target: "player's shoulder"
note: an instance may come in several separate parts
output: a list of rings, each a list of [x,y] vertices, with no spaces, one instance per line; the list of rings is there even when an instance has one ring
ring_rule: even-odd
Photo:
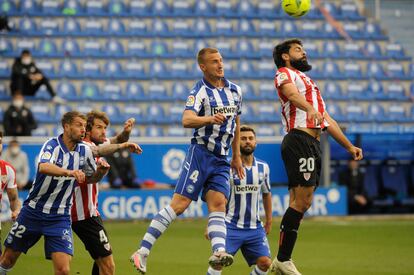
[[[260,164],[266,166],[264,167],[269,167],[269,166],[267,162],[261,159],[257,158],[255,158],[256,162],[256,164]]]
[[[51,150],[56,147],[60,145],[59,144],[58,137],[51,137],[53,138],[49,138],[44,144],[44,149],[47,150]]]
[[[83,140],[82,142],[84,145],[91,146],[96,146],[94,142],[87,140]]]
[[[201,92],[204,92],[205,90],[206,85],[203,80],[200,80],[195,83],[195,84],[192,88],[190,92],[190,95],[196,95]]]
[[[240,94],[241,94],[241,87],[235,83],[227,79],[226,80],[230,89],[231,90],[236,92]]]

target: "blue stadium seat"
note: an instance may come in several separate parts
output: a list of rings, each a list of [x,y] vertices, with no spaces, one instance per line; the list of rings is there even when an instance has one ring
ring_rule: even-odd
[[[343,55],[344,53],[345,58],[362,58],[364,55],[359,44],[354,42],[349,42],[344,45]]]
[[[81,30],[79,22],[74,18],[66,18],[62,20],[64,20],[63,27],[63,34],[68,35],[77,35],[81,34]]]
[[[377,165],[370,165],[366,168],[366,172],[364,176],[364,180],[363,183],[365,192],[369,200],[372,201],[377,207],[379,202],[378,200],[381,194],[380,193],[380,188],[379,169]],[[390,206],[394,203],[391,199],[386,199],[388,200],[383,200],[381,204],[383,206]]]
[[[20,55],[23,50],[28,49],[35,49],[35,44],[34,40],[30,39],[28,39],[24,38],[16,42],[16,51],[17,55]]]
[[[195,41],[194,46],[194,55],[196,55],[200,49],[201,50],[203,48],[208,47],[209,45],[207,41],[203,39],[199,39]]]
[[[343,24],[343,28],[348,34],[349,35],[354,39],[359,39],[363,37],[363,33],[360,27],[357,23],[356,23],[347,22]]]
[[[414,78],[414,63],[410,63],[409,68],[408,75],[409,77]]]
[[[390,120],[387,115],[386,115],[383,107],[379,104],[374,102],[369,104],[368,107],[367,115],[369,120],[379,122],[389,122]]]
[[[235,8],[236,12],[238,16],[244,18],[248,17],[249,18],[256,17],[257,10],[255,6],[251,1],[247,0],[241,0],[237,5]]]
[[[406,113],[406,110],[403,105],[394,103],[394,104],[389,105],[388,108],[387,112],[388,114],[388,118],[394,121],[401,122],[405,122],[410,121],[410,120]]]
[[[257,94],[253,85],[247,82],[243,81],[243,82],[238,83],[241,89],[243,97],[243,100],[260,100],[260,98]]]
[[[233,7],[231,2],[230,1],[222,0],[217,0],[215,3],[215,11],[216,15],[230,17],[228,16],[233,16],[235,13],[234,7]]]
[[[11,73],[11,70],[9,65],[7,61],[8,60],[0,60],[0,78],[9,78]]]
[[[124,117],[122,116],[120,111],[117,105],[111,104],[106,104],[102,106],[102,111],[106,113],[110,119],[111,123],[114,124],[120,124],[124,122]]]
[[[0,8],[0,13],[3,14],[13,15],[17,13],[18,12],[15,3],[13,1],[5,0],[1,3]]]
[[[386,44],[386,56],[390,58],[399,59],[405,59],[406,57],[402,45],[398,43],[388,43],[390,44]]]
[[[44,126],[38,126],[36,129],[32,130],[31,135],[35,137],[48,137],[50,136],[50,132],[48,128]]]
[[[165,65],[162,61],[157,60],[150,63],[149,74],[152,78],[165,78],[167,74],[166,66]]]
[[[176,0],[178,1],[173,1],[172,6],[172,14],[176,16],[192,16],[194,12],[193,7],[191,4],[192,3],[188,0]]]
[[[257,32],[262,36],[267,37],[274,37],[278,35],[276,25],[274,21],[270,20],[260,20],[259,23]]]
[[[264,137],[271,137],[276,136],[276,132],[273,128],[266,125],[262,125],[258,127],[256,131],[257,136]]]
[[[242,19],[238,21],[238,34],[241,36],[256,36],[257,33],[254,26],[250,20]]]
[[[183,104],[177,104],[174,104],[168,107],[168,113],[166,117],[167,121],[167,123],[181,123],[183,113],[185,108]]]
[[[346,94],[349,99],[358,99],[365,100],[374,99],[370,94],[366,93],[366,88],[364,84],[360,82],[356,81],[350,81],[352,82],[348,82]]]
[[[148,94],[150,99],[155,101],[160,100],[168,100],[169,98],[166,87],[162,84],[158,82],[151,82],[148,89]]]
[[[48,15],[60,15],[61,11],[60,3],[57,1],[46,0],[41,2],[41,9],[43,14]]]
[[[301,33],[303,33],[304,37],[309,38],[322,38],[323,36],[323,32],[321,31],[319,26],[318,23],[317,23],[313,21],[308,21],[310,22],[306,22],[306,24],[302,24],[301,27]]]
[[[152,11],[153,15],[157,16],[158,15],[171,15],[172,12],[170,7],[167,1],[161,0],[157,0],[159,1],[154,1],[152,7]]]
[[[377,43],[373,41],[370,41],[366,43],[365,44],[364,52],[366,56],[375,59],[383,59],[384,57],[382,54],[382,52],[381,48],[378,43]]]
[[[49,39],[45,38],[47,39],[42,39],[39,44],[39,46],[36,52],[36,54],[40,57],[54,57],[59,56],[59,54],[55,43],[53,40]]]
[[[276,68],[273,62],[273,60],[259,60],[256,69],[257,74],[256,77],[257,77],[269,79],[273,79],[276,73]]]
[[[128,84],[127,82],[125,93],[127,102],[128,101],[143,101],[147,99],[147,97],[142,87],[139,83],[133,82],[129,82]]]
[[[216,46],[220,51],[220,52],[224,59],[228,58],[235,57],[234,52],[233,54],[232,44],[230,40],[228,39],[218,39],[217,43],[216,41]]]
[[[380,82],[373,80],[369,82],[367,87],[368,91],[367,92],[376,99],[379,100],[384,100],[388,98],[388,97],[384,92],[383,86]]]
[[[275,87],[273,82],[261,82],[259,85],[259,97],[262,99],[266,100],[270,100],[277,101],[279,98]]]
[[[243,104],[242,107],[242,112],[241,119],[242,123],[248,123],[246,124],[252,123],[256,123],[260,121],[260,120],[258,117],[251,104],[250,105],[246,104]]]
[[[334,17],[336,18],[340,17],[340,11],[339,13],[338,9],[334,3],[324,1],[322,4],[322,7]]]
[[[394,198],[398,200],[408,197],[408,187],[407,178],[404,171],[403,167],[394,163],[390,163],[381,167],[380,172],[382,180],[383,187],[392,193]]]
[[[151,49],[152,56],[153,55],[157,57],[167,57],[169,53],[167,44],[164,42],[156,40],[155,40],[153,41],[152,41],[150,49]]]
[[[86,114],[91,111],[92,111],[93,107],[90,103],[84,103],[82,104],[76,105],[76,110],[82,113]]]
[[[94,83],[92,82],[86,81],[84,82],[83,82],[81,86],[80,97],[85,100],[97,101],[98,100],[101,98],[98,86]]]
[[[9,94],[9,88],[7,87],[5,82],[4,81],[0,83],[0,100],[9,101],[11,101],[11,98]]]
[[[392,63],[388,63],[386,66],[386,76],[392,79],[409,79],[409,76],[405,74],[403,65],[401,63],[393,62]]]
[[[330,61],[325,61],[322,66],[323,76],[326,78],[334,79],[338,79],[343,78],[341,72],[337,63]]]
[[[346,133],[349,134],[375,134],[376,132],[376,125],[371,123],[366,124],[366,123],[359,124],[351,123],[350,123],[348,127],[346,129]]]
[[[185,79],[189,77],[190,76],[189,71],[188,65],[187,64],[184,60],[176,59],[170,65],[169,73],[168,76],[175,79]]]
[[[328,22],[325,22],[322,27],[322,32],[324,37],[332,39],[336,38],[340,38],[341,37],[337,30]]]
[[[337,121],[340,122],[342,122],[346,121],[346,118],[343,113],[341,109],[340,105],[333,102],[329,102],[326,106],[328,114]]]
[[[348,121],[353,122],[363,122],[367,121],[367,118],[363,109],[362,106],[355,104],[349,104],[351,105],[347,105],[345,109],[346,110],[346,114],[345,115]]]
[[[78,70],[76,64],[72,60],[68,59],[65,59],[61,61],[59,68],[59,72],[60,76],[68,78],[75,78],[79,77]]]
[[[308,58],[319,58],[320,56],[319,49],[317,44],[311,41],[305,41],[303,46],[306,52],[306,54]]]
[[[118,41],[114,39],[110,39],[110,40],[106,42],[104,49],[105,55],[109,57],[123,57],[124,55],[124,49],[121,43]]]
[[[126,34],[125,29],[125,27],[122,21],[118,19],[114,18],[111,18],[108,22],[107,33],[111,35],[109,36],[121,36]]]
[[[275,45],[274,44],[271,40],[267,40],[267,39],[265,40],[260,40],[257,47],[258,47],[257,51],[260,57],[272,59],[272,55],[273,49]]]
[[[48,105],[43,103],[33,103],[30,107],[31,110],[34,116],[36,121],[39,123],[49,123],[54,122],[54,117],[52,114]]]
[[[348,2],[344,2],[346,3],[341,3],[341,5],[339,5],[339,12],[342,18],[347,19],[355,20],[357,19],[361,19],[361,17],[359,13],[357,5],[354,3]]]
[[[197,17],[202,16],[210,16],[214,15],[214,11],[210,1],[202,0],[198,0],[200,1],[195,1],[194,6],[194,13]]]
[[[150,104],[147,108],[147,114],[146,112],[148,122],[151,123],[158,123],[156,124],[165,123],[166,121],[166,119],[164,110],[160,104],[152,103],[154,104]]]
[[[324,86],[323,93],[323,97],[326,99],[335,99],[333,100],[345,99],[345,96],[342,90],[342,88],[338,83],[331,81],[326,81]]]
[[[115,0],[117,1],[110,1],[108,5],[108,12],[110,16],[125,16],[127,13],[125,4],[121,1]]]
[[[236,45],[236,49],[235,54],[239,55],[239,57],[251,58],[258,57],[256,52],[250,40],[242,39],[238,41]]]
[[[189,58],[194,56],[193,51],[193,47],[189,44],[192,43],[181,39],[177,39],[173,41],[172,41],[171,45],[172,49],[172,52],[171,52],[174,57]]]
[[[87,56],[98,57],[102,56],[104,53],[102,49],[102,45],[100,44],[99,40],[93,39],[89,39],[85,41],[84,40],[83,51],[83,55]]]
[[[259,1],[257,5],[257,12],[260,17],[263,18],[263,17],[268,18],[274,18],[277,16],[278,12],[274,1],[266,0],[262,0],[264,1]]]
[[[180,125],[171,125],[167,127],[166,131],[166,135],[170,137],[184,137],[189,136],[187,130]]]
[[[85,60],[81,66],[82,69],[81,72],[84,77],[97,78],[101,77],[101,72],[100,67],[98,62],[94,60]]]
[[[344,65],[344,69],[343,71],[346,78],[353,79],[363,79],[364,77],[364,76],[362,72],[360,64],[355,62],[346,62]]]
[[[160,137],[164,136],[164,135],[162,127],[156,126],[147,126],[145,130],[145,136],[150,137]]]
[[[261,122],[275,123],[280,121],[280,116],[278,112],[277,111],[276,107],[272,104],[264,103],[266,104],[261,104],[257,111],[258,116]]]
[[[341,54],[340,48],[336,42],[327,40],[329,41],[325,41],[323,45],[323,55],[327,57],[336,58],[340,56]]]
[[[197,34],[198,37],[208,37],[212,36],[212,32],[211,27],[209,22],[200,18],[200,19],[195,21],[194,23],[193,32]]]
[[[223,37],[230,36],[234,36],[235,34],[235,32],[233,26],[232,21],[228,19],[217,19],[216,24],[216,28],[215,35],[220,36],[225,36]]]
[[[120,63],[119,62],[114,60],[109,60],[111,61],[107,61],[104,65],[103,75],[107,78],[117,79],[118,78],[125,78],[123,70]]]
[[[138,16],[149,16],[151,13],[150,7],[147,2],[148,1],[142,0],[132,0],[130,1],[129,2],[129,11],[131,15]]]
[[[128,33],[129,35],[142,36],[148,36],[152,33],[149,30],[146,22],[142,20],[136,19],[130,19],[128,23]]]
[[[386,93],[389,99],[394,100],[400,100],[404,101],[409,99],[408,98],[405,92],[405,89],[403,85],[402,84],[393,82],[394,83],[390,83],[387,88]]]
[[[283,37],[297,37],[299,34],[296,25],[293,21],[289,21],[286,20],[282,21],[281,26],[279,31],[279,35],[280,35]]]
[[[90,0],[85,2],[85,10],[88,15],[103,15],[106,13],[105,9],[104,2],[99,0]]]
[[[148,57],[149,55],[146,44],[145,43],[143,40],[139,39],[140,40],[132,40],[128,41],[128,50],[127,55],[131,57]]]
[[[14,52],[13,45],[10,40],[5,39],[7,38],[1,37],[0,38],[0,55],[5,56],[10,56],[10,57],[20,54]]]
[[[20,19],[19,24],[19,32],[26,35],[33,35],[35,32],[36,34],[37,29],[35,21],[33,19],[26,17],[24,17]]]
[[[71,111],[73,109],[68,105],[63,105],[59,104],[61,105],[56,105],[54,114],[55,121],[60,121],[63,115],[67,112]]]
[[[379,40],[388,38],[384,35],[383,35],[379,25],[374,23],[369,22],[365,24],[364,31],[364,35],[366,39],[375,39]]]
[[[43,74],[49,78],[53,78],[57,75],[55,75],[55,70],[54,65],[51,61],[47,60],[37,60],[36,62],[36,66],[41,70]]]
[[[103,29],[103,24],[101,20],[94,18],[90,18],[85,21],[83,31],[82,29],[83,34],[85,34],[89,36],[97,36],[105,34],[104,30]],[[90,3],[90,1],[87,2]]]
[[[83,14],[84,12],[83,8],[79,1],[77,0],[67,0],[63,2],[62,11],[63,14]]]
[[[135,118],[137,124],[146,123],[146,121],[144,117],[144,112],[142,108],[139,105],[135,104],[126,104],[123,109],[123,114],[124,112],[125,119],[130,118]]]
[[[153,19],[152,26],[152,32],[157,34],[157,36],[165,37],[172,36],[172,34],[170,31],[166,22],[159,19]],[[158,3],[158,2],[159,1],[155,2]]]
[[[130,135],[130,137],[135,137],[133,138],[141,136],[141,132],[139,128],[135,127],[134,127],[131,132]]]
[[[39,8],[35,0],[23,0],[20,2],[19,9],[20,13],[27,15],[30,15],[35,14],[39,12]]]
[[[389,125],[385,124],[379,124],[376,129],[376,133],[379,134],[399,134],[404,132],[404,127],[402,127],[402,125],[393,124]]]
[[[410,98],[414,98],[414,84],[413,82],[410,86]]]
[[[101,93],[104,99],[108,101],[126,101],[125,95],[124,95],[122,91],[122,87],[117,83],[112,81],[113,82],[107,82],[103,85]]]
[[[236,69],[235,68],[234,64],[229,62],[225,62],[223,67],[224,69],[225,77],[231,79],[238,78],[239,76],[239,71]]]
[[[175,19],[172,23],[172,33],[176,36],[182,36],[186,37],[194,35],[193,31],[190,26],[189,22],[182,19]]]
[[[372,62],[371,62],[367,64],[367,76],[371,78],[376,78],[374,79],[382,80],[387,78],[384,72],[382,65],[378,63]]]
[[[57,84],[57,94],[61,97],[69,101],[77,101],[81,100],[79,96],[78,96],[75,88],[73,84],[67,81],[62,81]]]
[[[183,83],[180,81],[176,82],[174,82],[172,86],[171,97],[173,99],[179,101],[185,101],[190,91],[187,85]]]
[[[144,66],[141,62],[138,61],[133,59],[125,64],[125,75],[127,78],[136,79],[145,79],[147,76]]]
[[[255,78],[256,76],[252,73],[254,70],[251,62],[246,60],[240,60],[238,64],[238,76],[242,78]]]

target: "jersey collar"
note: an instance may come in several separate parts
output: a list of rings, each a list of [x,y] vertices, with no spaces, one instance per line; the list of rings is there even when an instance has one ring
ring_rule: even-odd
[[[211,89],[216,89],[218,88],[214,86],[210,83],[203,77],[202,82],[203,80],[204,85]],[[230,83],[229,82],[226,78],[223,77],[222,79],[224,83],[224,87],[229,87]]]

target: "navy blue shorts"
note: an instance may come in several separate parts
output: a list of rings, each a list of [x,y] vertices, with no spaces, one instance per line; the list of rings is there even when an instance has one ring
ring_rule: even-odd
[[[264,228],[252,229],[234,229],[227,226],[226,247],[226,252],[230,254],[235,255],[239,249],[240,249],[245,259],[249,266],[255,265],[258,259],[259,258],[265,256],[270,258],[271,256],[268,240]]]
[[[41,218],[41,216],[46,214],[33,213],[35,210],[28,209],[28,207],[23,207],[16,221],[12,226],[4,243],[5,246],[17,251],[25,253],[43,236],[45,240],[44,245],[46,259],[51,259],[51,254],[54,252],[63,252],[72,256],[73,254],[73,242],[70,216],[64,216],[54,219],[49,219]]]
[[[191,144],[183,164],[182,170],[175,189],[175,193],[180,194],[191,199],[192,200],[197,201],[202,190],[202,200],[205,200],[206,193],[210,190],[217,191],[224,194],[227,199],[230,193],[229,179],[230,175],[230,164],[225,156],[218,157],[208,150],[205,146],[196,144]]]

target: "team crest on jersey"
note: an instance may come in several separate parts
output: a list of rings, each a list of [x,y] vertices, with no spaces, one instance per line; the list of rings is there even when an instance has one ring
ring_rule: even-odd
[[[279,74],[278,73],[277,79],[279,83],[280,83],[289,79],[287,74],[283,72]]]
[[[51,156],[52,156],[50,152],[44,152],[41,157],[42,160],[50,160]]]
[[[303,176],[306,181],[308,181],[310,179],[311,175],[311,173],[307,172],[302,174],[304,175]]]
[[[111,247],[109,243],[105,243],[107,244],[104,244],[104,248],[108,251],[110,251]]]
[[[2,175],[1,178],[1,182],[5,183],[7,179],[7,175]]]
[[[187,106],[189,107],[194,106],[195,102],[195,97],[192,95],[191,95],[187,98],[186,105]]]
[[[216,101],[214,96],[210,96],[209,99],[210,102],[215,102]]]

